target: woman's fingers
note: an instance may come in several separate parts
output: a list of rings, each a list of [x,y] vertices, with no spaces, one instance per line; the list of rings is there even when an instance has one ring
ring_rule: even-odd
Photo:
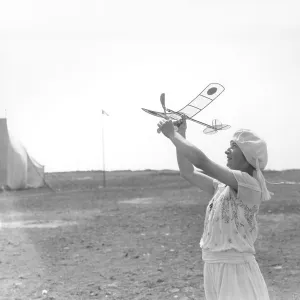
[[[180,121],[181,121],[181,125],[182,123],[185,127],[186,125],[186,119],[187,119],[186,115],[183,115]]]
[[[159,127],[163,126],[167,121],[163,120],[159,121],[160,122],[156,125]]]
[[[182,118],[182,119],[176,121],[168,120],[162,120],[157,123],[158,128],[159,127],[162,127],[164,124],[172,122],[173,124],[174,125],[178,127],[179,127],[183,124],[186,125],[186,118]]]
[[[172,121],[170,120],[162,120],[158,122],[157,126],[160,128],[164,126],[166,124],[171,122],[172,124]]]
[[[157,127],[158,125],[157,133],[161,133],[162,130],[161,129],[164,124],[164,120],[162,120],[158,122]]]

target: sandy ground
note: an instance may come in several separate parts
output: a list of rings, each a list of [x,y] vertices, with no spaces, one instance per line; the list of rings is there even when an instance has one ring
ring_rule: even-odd
[[[48,181],[56,192],[43,189],[12,192],[4,192],[0,194],[0,282],[1,286],[0,299],[16,300],[49,299],[55,300],[62,299],[121,299],[125,300],[152,299],[175,299],[179,300],[204,299],[203,282],[203,265],[199,243],[203,228],[205,208],[208,200],[202,192],[189,186],[177,173],[148,171],[149,172],[110,172],[107,176],[107,187],[101,187],[101,172],[87,172],[48,174]],[[269,189],[275,193],[272,201],[261,206],[259,216],[260,233],[255,245],[257,250],[256,257],[268,287],[271,299],[300,299],[300,184],[290,184],[299,178],[297,172],[288,176],[277,173],[269,173],[269,179],[274,182],[287,182],[274,185]]]

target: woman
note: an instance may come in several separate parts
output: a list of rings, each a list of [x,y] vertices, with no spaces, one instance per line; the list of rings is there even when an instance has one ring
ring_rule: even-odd
[[[264,177],[261,171],[266,166],[268,157],[266,143],[250,130],[240,130],[235,133],[229,147],[225,152],[227,156],[227,167],[221,166],[212,161],[199,149],[185,139],[186,123],[184,118],[177,131],[171,120],[163,120],[158,123],[159,128],[165,136],[169,138],[175,146],[177,151],[177,158],[181,176],[207,193],[212,197],[207,207],[204,226],[204,231],[200,243],[202,250],[202,258],[204,262],[204,287],[206,300],[269,300],[268,290],[263,277],[254,256],[255,252],[254,243],[257,237],[258,229],[256,218],[261,202],[270,199],[270,195],[267,189]],[[202,171],[195,170],[194,166]]]

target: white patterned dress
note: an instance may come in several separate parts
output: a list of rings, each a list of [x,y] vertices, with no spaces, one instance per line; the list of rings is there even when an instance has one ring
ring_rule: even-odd
[[[258,227],[256,218],[261,200],[261,190],[258,181],[245,172],[232,170],[233,173],[238,183],[238,192],[233,189],[214,179],[215,193],[208,205],[206,211],[203,235],[200,242],[200,246],[202,249],[202,257],[204,261],[204,286],[206,298],[208,300],[269,300],[268,290],[263,277],[254,256],[255,252],[254,245],[258,232]]]

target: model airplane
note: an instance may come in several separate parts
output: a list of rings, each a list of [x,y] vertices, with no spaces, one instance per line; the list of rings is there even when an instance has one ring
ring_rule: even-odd
[[[178,111],[174,111],[165,107],[165,94],[161,94],[160,99],[164,112],[159,112],[143,108],[142,109],[146,112],[157,117],[175,120],[175,125],[179,126],[183,116],[185,116],[187,121],[188,120],[192,121],[207,127],[202,131],[206,134],[212,134],[216,133],[220,130],[228,129],[232,126],[223,124],[217,120],[213,120],[211,125],[205,123],[194,119],[193,117],[199,113],[219,96],[225,89],[221,84],[215,83],[211,83],[195,98],[188,104]]]

